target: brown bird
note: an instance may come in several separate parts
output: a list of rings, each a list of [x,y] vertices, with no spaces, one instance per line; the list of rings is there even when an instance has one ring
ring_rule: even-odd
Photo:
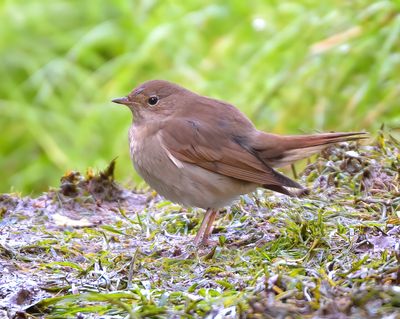
[[[250,120],[234,106],[222,101],[199,95],[173,83],[160,80],[153,80],[141,84],[125,97],[113,99],[113,102],[128,106],[133,115],[133,123],[129,130],[129,139],[131,158],[135,168],[145,181],[160,194],[171,201],[187,206],[199,207],[205,209],[206,213],[195,238],[195,244],[207,244],[218,210],[228,205],[240,195],[254,191],[258,186],[291,196],[294,196],[290,188],[305,190],[301,185],[272,168],[285,166],[319,151],[329,144],[345,141],[362,139],[363,132],[335,133],[327,133],[310,135],[284,136],[267,133],[256,129]]]

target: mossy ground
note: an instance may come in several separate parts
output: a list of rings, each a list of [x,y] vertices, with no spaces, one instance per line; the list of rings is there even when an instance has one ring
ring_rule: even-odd
[[[290,198],[261,190],[251,195],[244,196],[228,210],[220,214],[212,236],[213,242],[209,247],[193,247],[192,240],[203,214],[202,210],[182,208],[164,200],[153,193],[142,193],[128,190],[115,183],[112,177],[114,162],[103,172],[97,175],[90,172],[83,176],[77,173],[68,173],[62,179],[60,187],[35,198],[6,194],[0,196],[0,315],[18,318],[238,318],[396,318],[400,313],[400,180],[400,144],[393,137],[380,135],[370,146],[344,143],[327,149],[298,176],[301,182],[310,188],[311,194],[302,198]]]

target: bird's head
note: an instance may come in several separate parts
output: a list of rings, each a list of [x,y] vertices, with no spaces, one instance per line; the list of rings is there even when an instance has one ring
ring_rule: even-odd
[[[184,105],[184,101],[187,94],[192,94],[191,92],[175,84],[161,80],[152,80],[139,85],[126,96],[113,99],[112,102],[125,105],[132,111],[135,121],[159,120],[173,114],[182,105]]]

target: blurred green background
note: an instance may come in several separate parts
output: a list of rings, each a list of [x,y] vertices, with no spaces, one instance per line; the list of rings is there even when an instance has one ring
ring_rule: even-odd
[[[57,184],[60,177],[66,170],[102,169],[117,155],[117,179],[128,183],[134,176],[128,153],[127,131],[131,121],[129,109],[110,103],[111,99],[125,94],[141,82],[151,79],[164,79],[176,82],[200,93],[229,101],[237,106],[255,121],[258,128],[278,133],[294,133],[335,130],[367,130],[374,133],[383,123],[391,127],[400,127],[400,5],[398,1],[340,1],[336,0],[256,1],[164,1],[148,0],[140,1],[16,0],[12,1],[2,0],[0,6],[0,169],[1,175],[0,192],[21,191],[25,194],[37,193]]]

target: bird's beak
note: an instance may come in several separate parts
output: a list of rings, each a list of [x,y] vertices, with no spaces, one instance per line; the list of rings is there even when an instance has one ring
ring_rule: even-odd
[[[111,101],[118,104],[123,104],[125,105],[129,103],[129,101],[127,97],[119,97],[121,98],[116,98]]]

